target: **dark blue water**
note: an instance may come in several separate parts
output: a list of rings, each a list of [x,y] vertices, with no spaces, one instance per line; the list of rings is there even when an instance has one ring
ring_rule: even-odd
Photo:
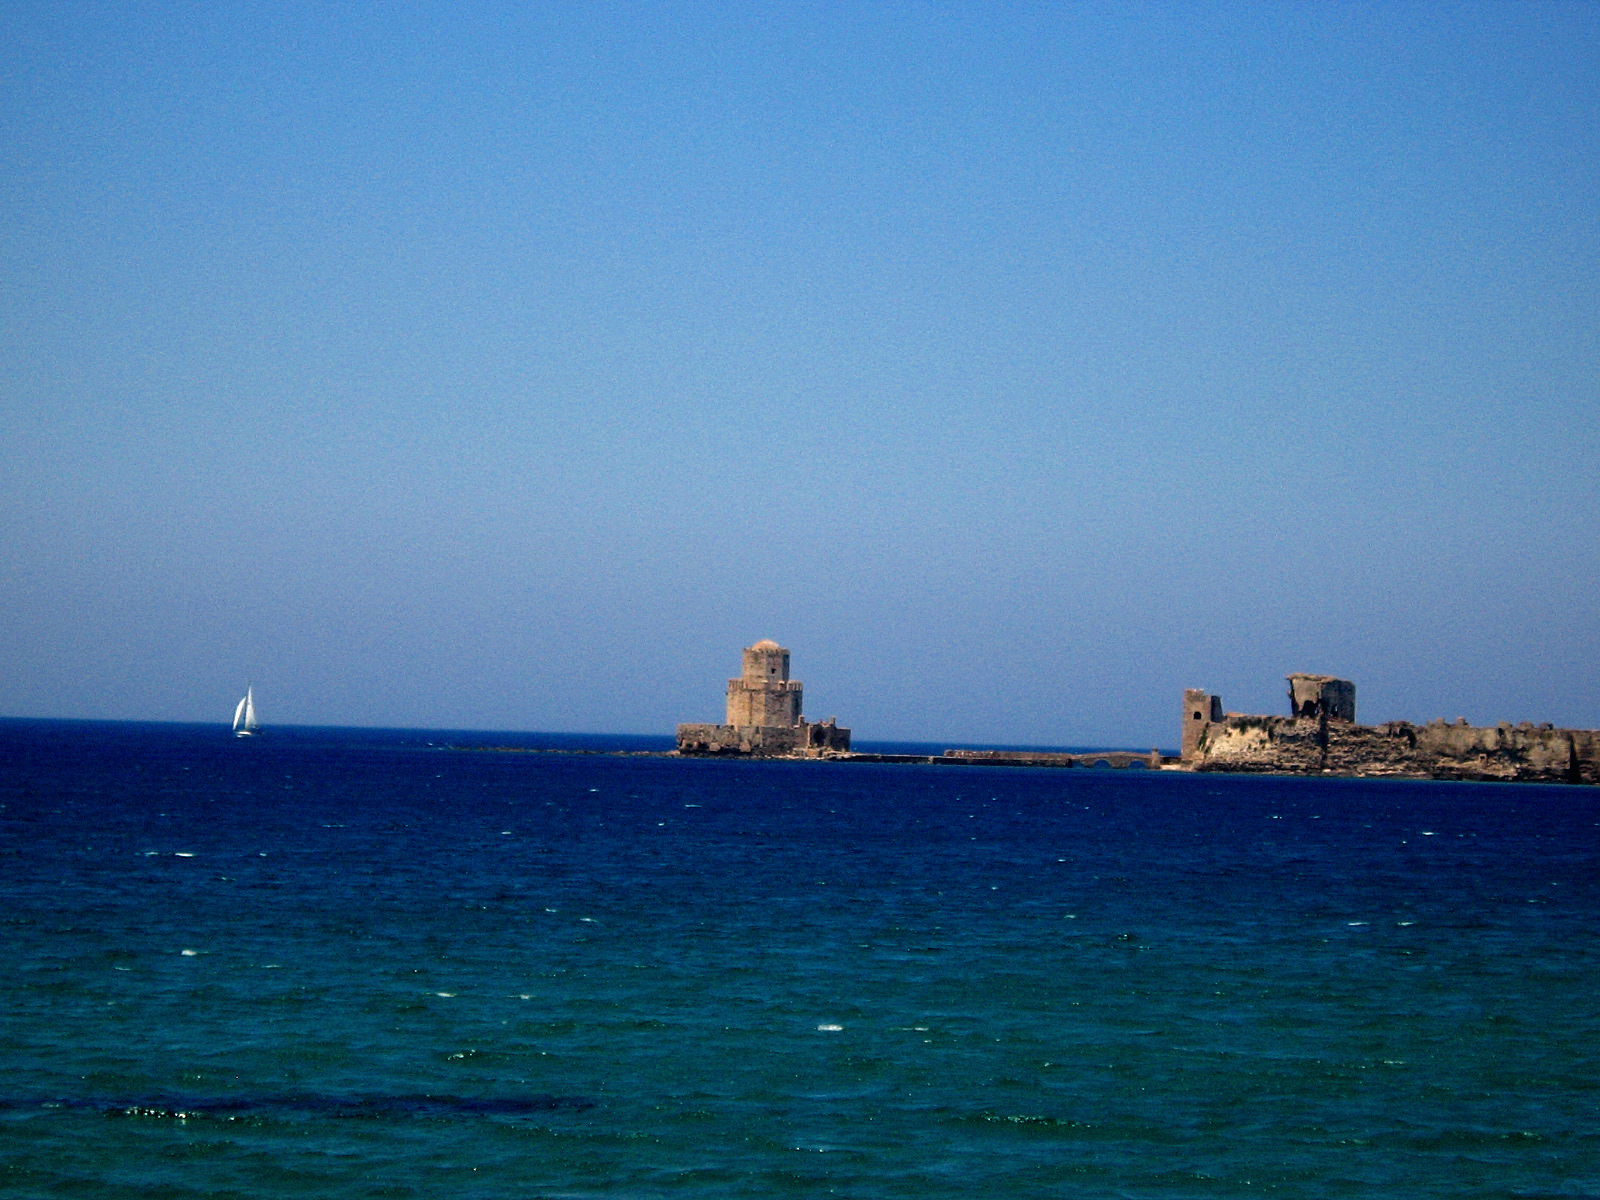
[[[339,730],[279,730],[249,742],[199,727],[0,721],[0,1194],[33,1197],[905,1197],[1600,1196],[1600,792],[1579,788],[1279,779],[1130,771],[696,761],[591,752],[660,742]]]

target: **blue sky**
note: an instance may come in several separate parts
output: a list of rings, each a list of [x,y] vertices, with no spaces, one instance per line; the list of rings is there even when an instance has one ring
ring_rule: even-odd
[[[0,550],[4,558],[0,714],[221,721],[251,679],[267,722],[644,733],[719,717],[741,647],[768,636],[790,646],[812,718],[836,715],[864,740],[1173,745],[1183,687],[1208,687],[1236,711],[1284,711],[1284,673],[1321,670],[1356,680],[1362,719],[1531,720],[1600,727],[1600,7],[1589,3],[1189,4],[178,4],[13,0],[0,15]]]

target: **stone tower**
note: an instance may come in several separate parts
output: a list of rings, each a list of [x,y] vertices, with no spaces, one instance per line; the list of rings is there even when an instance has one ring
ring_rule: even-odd
[[[803,688],[801,681],[790,680],[790,652],[772,640],[763,640],[743,650],[743,672],[741,678],[729,680],[727,691],[727,723],[732,726],[791,727],[801,724]]]
[[[1208,693],[1201,689],[1186,689],[1184,696],[1184,716],[1182,734],[1181,756],[1185,761],[1193,758],[1199,749],[1203,736],[1209,723],[1220,722],[1224,719],[1220,697]]]
[[[1295,718],[1315,718],[1348,722],[1355,722],[1355,687],[1352,682],[1327,675],[1297,673],[1287,676],[1290,687],[1291,716]]]
[[[834,718],[818,723],[807,722],[802,715],[802,683],[790,679],[790,652],[772,640],[763,640],[743,650],[743,676],[727,681],[727,724],[717,725],[690,723],[677,726],[678,753],[688,755],[732,755],[766,757],[825,757],[849,754],[851,730],[839,726]]]

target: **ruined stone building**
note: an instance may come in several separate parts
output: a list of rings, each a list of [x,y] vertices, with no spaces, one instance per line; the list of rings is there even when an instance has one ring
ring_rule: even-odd
[[[744,650],[742,675],[727,684],[727,720],[725,724],[679,724],[677,731],[677,752],[690,755],[800,756],[818,757],[850,751],[850,730],[839,727],[833,718],[813,725],[803,718],[803,683],[790,679],[790,652],[772,640],[763,640]]]
[[[1297,673],[1289,675],[1291,715],[1297,718],[1310,718],[1343,721],[1353,723],[1355,719],[1355,686],[1352,682],[1325,675]]]
[[[1336,774],[1482,780],[1600,783],[1600,731],[1565,729],[1530,724],[1482,726],[1436,721],[1420,726],[1400,720],[1369,727],[1355,723],[1355,688],[1351,682],[1324,675],[1295,674],[1288,676],[1290,713],[1288,717],[1223,713],[1220,698],[1197,688],[1184,692],[1181,765],[1194,770],[1299,774]]]

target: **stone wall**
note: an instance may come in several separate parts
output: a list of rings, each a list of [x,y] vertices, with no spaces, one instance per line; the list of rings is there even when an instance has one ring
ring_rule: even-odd
[[[963,764],[1070,768],[1140,768],[1161,769],[1168,761],[1158,749],[1149,752],[1127,751],[1100,751],[1078,752],[988,750],[976,749],[946,749],[938,761]]]
[[[739,678],[728,682],[728,724],[759,726],[786,726],[798,724],[803,710],[803,685],[798,681],[783,681],[770,685],[752,686]]]
[[[849,753],[851,730],[839,727],[832,719],[819,723],[801,722],[795,725],[765,726],[721,724],[680,724],[677,728],[677,750],[679,754],[694,756],[799,757],[826,757]]]

